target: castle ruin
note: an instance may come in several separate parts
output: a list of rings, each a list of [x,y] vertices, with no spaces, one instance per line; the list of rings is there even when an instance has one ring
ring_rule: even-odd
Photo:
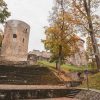
[[[2,43],[1,52],[1,56],[2,60],[9,61],[27,61],[28,44],[29,39],[30,27],[28,24],[22,21],[16,20],[10,20],[6,22],[5,25],[4,30],[4,34]]]

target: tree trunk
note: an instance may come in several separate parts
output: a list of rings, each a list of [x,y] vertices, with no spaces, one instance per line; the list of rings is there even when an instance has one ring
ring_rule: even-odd
[[[60,67],[61,65],[59,60],[57,61],[56,62],[56,69],[60,71]]]
[[[63,46],[59,45],[59,54],[58,61],[56,61],[56,69],[60,71],[61,67],[62,54],[62,47]]]
[[[86,0],[84,0],[84,7],[87,14],[88,19],[87,17],[88,20],[89,28],[90,31],[89,31],[91,38],[93,48],[95,57],[98,70],[100,69],[100,57],[99,50],[97,44],[97,42],[95,38],[95,34],[93,28],[93,26],[90,13],[90,0],[88,0],[88,4]]]
[[[97,44],[94,34],[91,32],[90,36],[91,36],[92,43],[94,51],[95,58],[96,60],[97,68],[100,69],[100,56]]]

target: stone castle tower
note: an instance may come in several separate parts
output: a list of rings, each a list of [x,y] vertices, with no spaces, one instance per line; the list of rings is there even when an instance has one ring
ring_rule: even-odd
[[[4,36],[2,44],[1,52],[1,56],[3,60],[12,61],[25,61],[27,60],[28,44],[29,39],[30,27],[29,25],[22,21],[16,20],[10,20],[6,22],[4,30]]]

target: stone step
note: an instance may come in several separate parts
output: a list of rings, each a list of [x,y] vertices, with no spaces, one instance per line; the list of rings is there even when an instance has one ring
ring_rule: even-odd
[[[46,85],[49,84],[50,86],[50,84],[54,85],[63,84],[63,83],[50,69],[45,67],[41,67],[38,65],[33,65],[35,66],[27,67],[21,67],[5,66],[0,66],[0,84],[21,84],[25,85],[24,84],[34,85],[38,84],[36,85],[44,85],[42,84]]]
[[[64,97],[69,98],[74,98],[76,94],[77,95],[81,90],[79,89],[65,89],[61,88],[63,89],[60,88],[60,89],[56,87],[55,89],[54,87],[54,90],[52,85],[52,89],[45,89],[45,87],[44,85],[44,89],[33,89],[29,90],[25,89],[7,90],[8,89],[4,90],[0,89],[0,100],[6,100],[7,97],[7,100],[30,100],[34,99],[32,100],[41,99],[45,99],[56,98],[60,98]],[[41,87],[43,88],[43,86]]]

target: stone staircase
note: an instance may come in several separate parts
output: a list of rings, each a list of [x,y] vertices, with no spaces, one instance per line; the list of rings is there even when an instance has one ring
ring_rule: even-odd
[[[34,90],[0,90],[0,100],[33,100],[34,98],[34,100],[38,99],[42,99],[43,100],[43,99],[52,98],[61,98],[62,97],[73,98],[82,90],[78,89],[38,89]]]
[[[0,67],[0,84],[21,84],[25,85],[23,84],[34,85],[48,85],[46,84],[50,85],[54,85],[63,84],[59,78],[55,76],[55,74],[49,69],[45,67],[39,67],[39,65],[35,65],[30,67],[21,67],[7,66],[3,65],[1,66]]]
[[[29,100],[44,99],[42,100],[49,98],[59,98],[63,97],[74,98],[76,94],[77,95],[81,90],[79,89],[70,89],[66,88],[66,85],[64,88],[60,88],[60,86],[64,85],[64,84],[50,69],[46,67],[40,67],[39,65],[35,65],[30,67],[26,66],[28,67],[18,67],[18,66],[16,67],[12,65],[7,66],[5,65],[1,65],[0,68],[0,85],[2,85],[2,88],[0,88],[0,100]],[[21,88],[18,88],[19,86],[20,85],[29,85],[30,88],[23,88],[25,89]],[[12,87],[12,85],[17,85],[18,87],[14,88],[10,88],[5,86],[6,84],[11,86]],[[55,88],[53,87],[54,85],[59,87],[59,88]],[[45,89],[45,85],[48,85],[47,89],[46,87]],[[53,86],[51,87],[53,88],[49,88],[49,85]],[[35,88],[31,88],[30,86],[34,86]],[[42,85],[40,89],[39,86],[41,85]],[[36,88],[37,86],[39,88]]]

